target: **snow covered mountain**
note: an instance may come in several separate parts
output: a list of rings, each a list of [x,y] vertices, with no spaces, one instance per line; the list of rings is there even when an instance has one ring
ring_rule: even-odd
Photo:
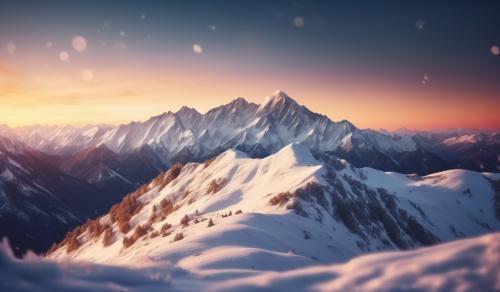
[[[117,126],[101,125],[80,127],[64,126],[33,126],[2,130],[31,147],[49,154],[68,155],[105,145],[111,151],[122,154],[134,152],[146,145],[152,149],[163,163],[169,165],[178,162],[200,162],[232,148],[242,151],[253,157],[263,157],[276,152],[284,146],[291,143],[301,143],[316,152],[329,152],[333,155],[347,160],[359,167],[369,166],[386,171],[426,174],[453,168],[464,168],[482,171],[499,171],[500,143],[497,134],[487,149],[478,144],[474,147],[440,147],[448,145],[450,141],[433,136],[419,134],[401,135],[358,129],[348,121],[333,122],[328,117],[312,112],[295,101],[282,91],[278,91],[261,105],[250,103],[240,97],[225,105],[220,106],[202,114],[191,108],[183,107],[176,113],[168,112],[151,118],[143,122],[134,122]],[[475,158],[473,164],[461,160],[464,153]]]
[[[113,204],[119,201],[122,196],[113,196],[105,194],[93,186],[85,182],[67,174],[40,158],[41,154],[19,142],[0,136],[0,238],[7,237],[18,255],[29,249],[39,252],[43,252],[56,240],[60,239],[70,230],[87,219],[103,213]]]
[[[496,172],[500,171],[500,133],[472,133],[450,132],[452,133],[432,134],[420,134],[415,136],[423,147],[449,161],[452,161],[457,168],[474,169],[481,171],[491,171]]]
[[[108,149],[104,144],[97,147],[84,150],[71,155],[59,156],[38,154],[41,159],[57,167],[65,173],[82,180],[90,184],[109,196],[121,198],[126,194],[136,189],[143,184],[148,182],[155,177],[162,171],[168,168],[147,144],[135,150],[128,153],[119,154]]]
[[[124,194],[139,187],[137,183],[119,181],[112,184],[112,179],[121,176],[99,163],[95,164],[96,153],[72,159],[48,156],[32,149],[20,142],[0,136],[0,238],[7,237],[12,245],[17,255],[24,253],[27,249],[42,252],[46,251],[54,241],[59,240],[70,230],[90,218],[94,218],[108,210],[112,205],[120,201]],[[132,159],[135,154],[127,154],[130,159],[120,160],[119,163],[127,177],[139,177],[147,181],[156,175],[160,170],[147,171],[154,166],[146,160],[139,164],[137,159]],[[90,169],[93,175],[98,172],[102,175],[110,175],[110,179],[101,178],[97,181],[91,181],[98,178],[85,176]],[[67,172],[60,169],[69,168]],[[57,163],[62,167],[55,167]],[[104,149],[100,154],[105,154]]]
[[[498,171],[500,167],[500,142],[498,134],[467,133],[463,132],[438,134],[418,133],[396,135],[369,130],[360,130],[347,121],[333,122],[325,116],[314,113],[300,105],[283,92],[278,91],[260,106],[240,98],[202,114],[191,108],[183,107],[176,113],[168,112],[145,121],[116,126],[102,125],[80,127],[64,126],[34,126],[15,128],[0,125],[0,134],[25,143],[32,160],[51,168],[55,177],[64,176],[70,181],[77,181],[85,186],[80,192],[74,183],[76,193],[87,194],[90,189],[93,194],[103,194],[100,199],[86,201],[89,212],[85,211],[77,217],[84,218],[102,213],[112,204],[118,201],[125,195],[147,182],[174,163],[201,162],[232,148],[245,153],[251,157],[263,157],[276,152],[289,143],[299,143],[325,159],[343,158],[356,167],[370,167],[386,171],[424,174],[456,168],[477,169],[483,171]]]
[[[299,144],[290,144],[271,156],[259,159],[249,158],[244,152],[229,150],[204,163],[177,164],[135,192],[128,195],[107,214],[73,230],[62,242],[52,248],[48,255],[49,259],[60,261],[71,259],[106,264],[142,267],[159,265],[166,260],[188,271],[207,277],[215,274],[222,276],[248,275],[256,271],[280,271],[342,261],[364,253],[383,250],[408,249],[500,230],[500,175],[460,170],[452,170],[421,177],[383,172],[369,168],[356,168],[345,161],[334,159],[327,155],[314,156],[307,148]]]
[[[169,112],[151,118],[144,122],[135,122],[115,127],[103,125],[81,127],[61,126],[36,126],[13,129],[16,138],[34,148],[49,154],[68,155],[104,145],[115,153],[130,153],[148,144],[164,164],[171,164],[178,162],[203,161],[228,149],[234,148],[244,152],[253,157],[263,157],[276,152],[284,146],[291,143],[301,143],[316,152],[330,152],[339,157],[347,159],[357,166],[368,166],[388,171],[425,173],[452,168],[452,164],[422,148],[414,137],[387,134],[370,130],[359,130],[348,121],[334,122],[325,116],[312,112],[299,104],[282,91],[278,91],[261,105],[250,103],[240,97],[227,104],[213,109],[202,115],[194,109],[184,107],[175,113]],[[414,161],[425,161],[419,164]]]
[[[167,161],[187,152],[202,160],[226,149],[239,147],[259,157],[273,153],[292,142],[300,142],[319,151],[332,149],[339,145],[342,138],[356,128],[346,120],[335,124],[325,116],[314,113],[299,105],[282,91],[279,91],[261,106],[248,102],[242,98],[237,98],[230,103],[213,109],[202,115],[195,110],[184,107],[176,113],[169,112],[151,118],[144,122],[134,122],[116,127],[98,126],[78,128],[66,126],[62,127],[26,127],[19,130],[18,139],[32,147],[51,154],[67,153],[103,145],[118,153],[130,152],[144,145],[149,145]]]

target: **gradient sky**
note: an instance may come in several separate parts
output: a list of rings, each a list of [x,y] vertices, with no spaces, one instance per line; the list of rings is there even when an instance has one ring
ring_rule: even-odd
[[[183,105],[192,106],[202,112],[240,96],[259,104],[277,89],[281,89],[312,110],[327,115],[334,121],[348,119],[359,127],[394,129],[402,127],[418,129],[467,128],[500,129],[500,1],[208,1],[0,1],[0,122],[13,126],[31,124],[49,124],[126,123],[132,120],[143,120],[166,111],[176,111]],[[84,36],[87,45],[80,53],[71,45],[74,36]],[[61,52],[67,52],[69,60],[61,61]]]

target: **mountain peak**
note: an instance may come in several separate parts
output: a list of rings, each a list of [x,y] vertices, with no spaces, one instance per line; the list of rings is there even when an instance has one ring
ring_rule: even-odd
[[[231,105],[235,107],[239,107],[248,105],[250,103],[247,100],[242,97],[237,97],[228,104]]]
[[[281,90],[276,90],[274,94],[274,95],[268,97],[267,100],[266,105],[267,103],[278,104],[287,102],[291,102],[296,103],[292,98],[283,91]]]
[[[230,148],[217,156],[215,159],[215,160],[220,161],[224,161],[224,163],[233,162],[237,159],[248,158],[250,157],[245,153],[236,149],[232,148]]]
[[[292,143],[285,146],[278,152],[271,156],[272,157],[283,163],[290,163],[293,165],[317,165],[322,164],[313,157],[311,151],[305,146],[299,143]]]
[[[163,113],[159,115],[153,116],[147,120],[150,121],[161,120],[174,116],[174,113],[171,111],[166,111],[168,112],[163,112]],[[139,124],[143,122],[130,122],[134,124]]]
[[[195,108],[191,108],[186,106],[182,106],[176,113],[176,114],[185,115],[197,115],[195,116],[201,115]]]
[[[285,106],[293,105],[297,105],[298,107],[298,103],[283,91],[282,90],[278,90],[271,96],[267,96],[264,102],[260,107],[261,110],[268,110],[277,108],[281,108]]]

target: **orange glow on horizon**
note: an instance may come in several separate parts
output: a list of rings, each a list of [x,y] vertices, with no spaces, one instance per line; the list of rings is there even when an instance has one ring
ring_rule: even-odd
[[[205,66],[202,71],[198,68],[177,66],[171,70],[146,68],[137,65],[124,68],[95,67],[92,81],[82,79],[81,70],[70,67],[64,67],[56,72],[43,68],[28,73],[15,70],[6,65],[0,65],[0,123],[16,126],[35,124],[99,124],[103,123],[118,124],[144,120],[167,111],[175,111],[184,105],[195,108],[203,113],[214,107],[227,103],[239,96],[256,103],[260,103],[278,88],[282,89],[299,102],[311,110],[328,116],[334,121],[347,119],[360,128],[366,128],[394,130],[402,127],[424,130],[456,128],[477,128],[495,130],[500,129],[500,118],[497,110],[500,106],[498,97],[494,104],[481,96],[469,97],[463,92],[456,92],[419,84],[407,86],[377,80],[327,76],[320,78],[306,74],[291,74],[284,76],[271,72],[226,72]]]

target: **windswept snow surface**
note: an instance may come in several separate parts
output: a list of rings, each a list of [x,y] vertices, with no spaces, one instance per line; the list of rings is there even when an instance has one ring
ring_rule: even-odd
[[[257,275],[218,283],[209,288],[213,291],[357,291],[498,291],[500,287],[500,235],[496,233],[476,238],[457,241],[428,248],[423,248],[412,251],[380,253],[357,257],[345,264],[325,266],[318,266],[302,269],[283,272],[264,272]]]
[[[234,271],[225,275],[215,272],[209,275],[202,275],[184,270],[165,262],[146,268],[135,268],[119,267],[80,262],[55,263],[31,255],[21,261],[13,257],[6,245],[0,245],[0,291],[7,291],[383,291],[478,291],[487,292],[500,290],[500,266],[498,262],[500,255],[500,233],[495,233],[476,238],[460,240],[427,248],[423,248],[412,251],[379,253],[357,257],[343,264],[329,265],[320,265],[299,269],[290,269],[282,271]]]
[[[164,291],[171,288],[170,277],[176,273],[168,264],[154,268],[142,270],[99,265],[90,263],[66,263],[60,264],[45,260],[29,252],[24,259],[15,258],[7,244],[3,242],[0,246],[0,291],[14,291],[18,292],[29,291],[45,291],[49,292],[58,291]]]

